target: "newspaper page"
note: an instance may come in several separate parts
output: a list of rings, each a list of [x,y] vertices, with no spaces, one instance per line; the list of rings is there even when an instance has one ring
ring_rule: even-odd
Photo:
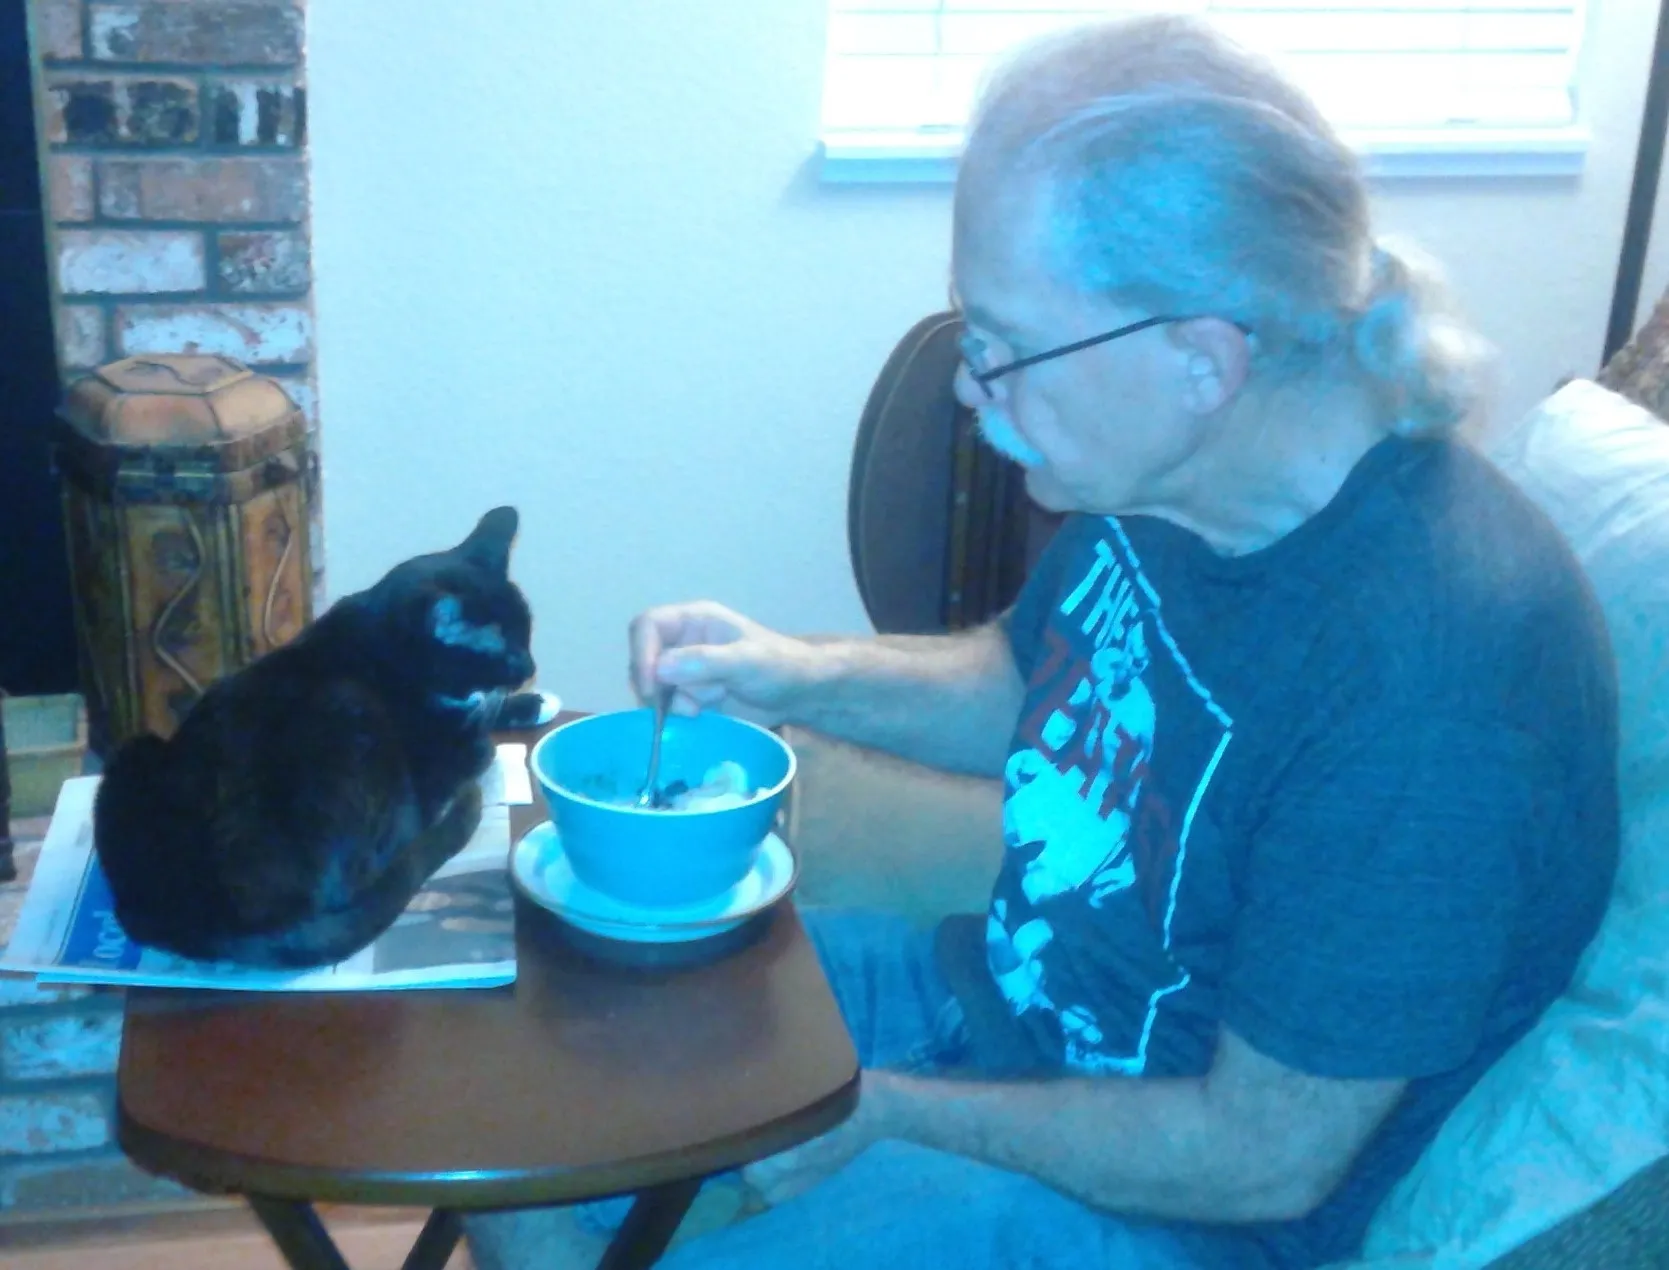
[[[110,890],[93,847],[93,808],[99,777],[81,777],[64,783],[11,942],[0,959],[0,970],[34,974],[38,982],[160,986],[267,991],[318,991],[487,986],[509,983],[515,979],[513,898],[506,869],[510,844],[509,805],[532,801],[524,745],[500,745],[494,765],[482,778],[484,808],[481,823],[470,842],[430,878],[397,921],[368,947],[336,965],[300,971],[261,971],[226,963],[194,961],[137,943],[126,935],[114,915]]]

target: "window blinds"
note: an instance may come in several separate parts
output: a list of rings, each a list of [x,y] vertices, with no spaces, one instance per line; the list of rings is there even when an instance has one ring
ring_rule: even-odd
[[[1575,73],[1584,16],[1582,0],[1409,0],[1345,1],[1156,0],[831,0],[824,119],[825,134],[844,131],[923,137],[960,134],[990,60],[1032,36],[1099,18],[1143,12],[1188,12],[1206,15],[1241,41],[1270,53],[1313,95],[1336,126],[1354,133],[1484,129],[1493,131],[1566,127],[1576,121]]]

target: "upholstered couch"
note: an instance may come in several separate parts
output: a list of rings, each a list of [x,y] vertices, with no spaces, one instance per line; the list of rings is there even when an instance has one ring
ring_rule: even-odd
[[[1569,381],[1527,416],[1480,429],[1470,438],[1540,504],[1563,530],[1590,575],[1605,611],[1619,663],[1624,851],[1611,907],[1570,988],[1533,1031],[1486,1075],[1377,1215],[1357,1270],[1443,1270],[1490,1265],[1497,1270],[1641,1270],[1669,1266],[1669,581],[1669,428],[1657,414],[1669,393],[1669,312],[1667,305],[1596,381]],[[1001,850],[996,783],[948,776],[800,731],[789,731],[802,765],[785,823],[802,863],[799,903],[874,906],[928,923],[944,912],[982,910]],[[590,1264],[604,1240],[567,1214],[511,1219],[540,1244],[544,1265]],[[750,1198],[732,1182],[705,1190],[681,1238],[744,1214]]]

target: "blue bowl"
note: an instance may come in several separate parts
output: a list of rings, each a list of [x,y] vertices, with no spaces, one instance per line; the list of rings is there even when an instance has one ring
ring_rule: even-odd
[[[644,779],[653,725],[653,711],[640,709],[584,717],[551,730],[534,746],[529,769],[542,788],[567,857],[577,880],[622,902],[660,908],[685,906],[714,898],[740,882],[753,866],[761,843],[771,831],[782,797],[794,777],[797,762],[791,749],[770,730],[711,711],[694,717],[668,716],[663,736],[659,785],[681,780],[694,788],[712,766],[727,760],[741,764],[758,795],[745,805],[714,810],[652,810],[614,804],[611,799],[634,799]]]

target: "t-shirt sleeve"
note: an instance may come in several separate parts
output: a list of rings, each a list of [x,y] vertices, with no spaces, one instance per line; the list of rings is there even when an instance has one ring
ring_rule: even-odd
[[[1279,782],[1250,843],[1224,984],[1222,1022],[1260,1052],[1301,1071],[1334,1078],[1415,1078],[1451,1069],[1469,1057],[1479,1041],[1491,1001],[1514,956],[1523,858],[1558,815],[1545,804],[1563,784],[1542,744],[1500,723],[1422,718],[1417,711],[1382,707],[1356,711],[1299,753]]]

